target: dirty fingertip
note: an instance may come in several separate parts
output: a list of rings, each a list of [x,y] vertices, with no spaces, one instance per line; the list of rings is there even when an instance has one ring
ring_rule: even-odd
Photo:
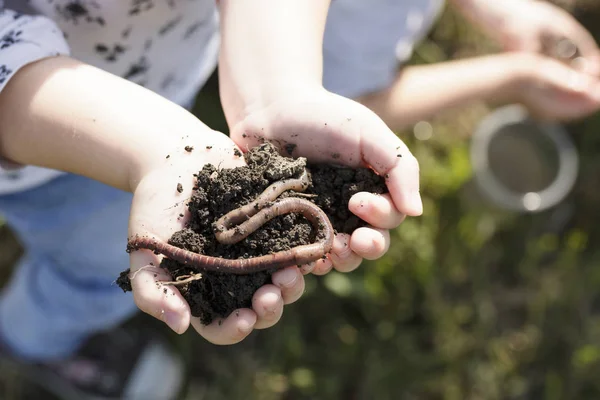
[[[311,272],[315,275],[324,275],[328,273],[332,270],[333,266],[333,265],[332,261],[328,258],[324,259],[320,259],[315,262],[315,267],[313,271]]]
[[[249,334],[253,330],[255,325],[257,321],[257,317],[255,313],[251,312],[248,310],[241,309],[233,312],[232,315],[236,318],[235,324],[237,329],[239,333],[245,336]]]
[[[162,319],[176,334],[183,334],[187,329],[189,325],[190,319],[189,315],[179,313],[172,311],[167,311],[162,315]]]
[[[301,273],[304,275],[310,274],[314,269],[316,265],[315,262],[310,262],[312,263],[305,264],[300,266],[299,268]]]
[[[299,278],[298,267],[288,267],[276,272],[272,277],[273,283],[278,286],[284,288],[289,288],[295,285]]]
[[[349,209],[354,213],[367,213],[370,205],[370,201],[372,196],[368,193],[364,192],[360,192],[353,195],[350,199],[348,205]]]
[[[345,259],[351,256],[352,252],[350,245],[351,237],[349,234],[339,233],[335,235],[332,249],[332,253],[339,259]]]

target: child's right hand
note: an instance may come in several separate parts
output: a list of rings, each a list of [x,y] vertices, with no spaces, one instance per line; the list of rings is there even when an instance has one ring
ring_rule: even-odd
[[[268,328],[278,322],[282,315],[284,305],[296,301],[304,291],[304,278],[296,266],[279,270],[272,275],[272,283],[258,289],[252,300],[252,309],[240,309],[220,321],[216,320],[206,326],[201,324],[198,318],[191,318],[189,306],[175,286],[160,285],[159,281],[172,281],[172,277],[163,269],[159,267],[161,257],[148,250],[131,251],[130,277],[135,301],[140,309],[164,322],[177,333],[184,333],[190,324],[207,340],[216,344],[233,344],[242,340],[254,329]],[[232,168],[245,165],[243,157],[238,156],[237,147],[227,136],[212,130],[198,122],[196,130],[175,140],[175,146],[165,144],[164,155],[141,178],[135,188],[130,218],[130,235],[151,236],[166,242],[173,233],[183,228],[189,215],[186,205],[191,195],[195,180],[194,176],[206,163],[217,165],[221,168]],[[185,146],[193,146],[191,153],[185,150]],[[181,184],[181,193],[176,189]]]
[[[535,117],[546,120],[573,120],[587,116],[600,109],[600,79],[596,77],[577,70],[559,61],[545,56],[532,53],[514,54],[516,72],[512,92],[514,101],[521,103],[526,106]]]

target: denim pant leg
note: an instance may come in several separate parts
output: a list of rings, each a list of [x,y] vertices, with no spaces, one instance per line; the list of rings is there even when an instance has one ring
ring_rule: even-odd
[[[34,189],[0,197],[0,212],[16,232],[25,247],[26,253],[8,285],[4,288],[0,298],[0,334],[10,347],[23,357],[40,360],[68,355],[88,336],[101,330],[108,329],[122,322],[137,310],[130,293],[126,294],[114,283],[120,272],[129,267],[129,257],[125,250],[131,195],[86,178],[73,175],[64,175]]]

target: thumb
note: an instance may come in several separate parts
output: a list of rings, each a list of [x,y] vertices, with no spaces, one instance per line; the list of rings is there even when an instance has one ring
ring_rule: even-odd
[[[132,268],[129,276],[132,288],[134,300],[140,310],[164,322],[176,333],[181,334],[185,332],[190,324],[191,314],[188,304],[175,286],[161,284],[161,282],[172,281],[171,277],[165,270],[150,263],[142,263],[138,262],[145,258],[155,256],[150,254],[143,254],[151,252],[144,250],[139,250],[131,255],[132,265],[144,265],[139,268]]]
[[[361,105],[362,112],[357,119],[361,124],[360,130],[361,134],[359,146],[362,160],[379,174],[385,177],[387,186],[393,201],[399,211],[404,214],[411,216],[420,216],[423,211],[423,206],[419,188],[420,182],[419,163],[404,142],[402,142],[377,115]]]

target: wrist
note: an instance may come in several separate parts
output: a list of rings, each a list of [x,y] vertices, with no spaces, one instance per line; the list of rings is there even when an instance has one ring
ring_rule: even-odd
[[[532,79],[532,74],[539,62],[539,57],[534,54],[515,52],[510,52],[494,56],[497,60],[497,85],[490,90],[485,100],[491,102],[498,104],[504,104],[518,101],[524,91],[526,91]]]
[[[258,0],[250,2],[231,0],[221,0],[219,4],[221,23],[221,47],[219,65],[221,99],[227,122],[231,127],[256,110],[264,108],[291,93],[309,91],[322,86],[322,57],[323,35],[330,0],[307,1],[303,0],[291,0],[283,2],[274,0]]]
[[[548,61],[546,57],[533,53],[521,52],[515,53],[507,53],[507,63],[510,67],[510,71],[507,75],[507,81],[505,95],[507,102],[520,102],[527,93],[531,91],[532,87],[538,84],[540,71],[545,69],[545,63]]]
[[[146,180],[155,175],[155,171],[162,176],[167,170],[178,171],[171,174],[174,178],[184,170],[188,171],[189,175],[198,173],[204,164],[210,162],[215,165],[219,164],[229,157],[236,159],[242,156],[235,145],[227,135],[211,129],[192,116],[190,120],[177,124],[168,135],[157,135],[151,145],[144,147],[143,156],[137,157],[131,166],[129,178],[129,191],[134,192],[141,181]]]
[[[244,106],[240,111],[237,118],[231,120],[234,122],[238,122],[249,116],[266,109],[275,104],[289,103],[299,99],[308,99],[316,93],[324,92],[325,90],[320,81],[315,81],[307,80],[299,81],[292,78],[286,78],[288,79],[274,80],[265,83],[261,90],[256,92],[256,95],[248,98]]]
[[[165,130],[163,124],[152,126],[151,118],[146,124],[139,127],[143,137],[141,142],[134,143],[128,152],[129,160],[127,167],[127,191],[134,192],[139,183],[146,177],[152,174],[155,170],[190,162],[199,165],[198,157],[200,152],[211,148],[222,141],[228,139],[224,135],[209,128],[191,114],[187,115],[185,109],[181,115],[170,115],[165,110],[161,110],[161,119],[170,121],[168,130]]]
[[[266,97],[261,100],[249,104],[238,114],[236,118],[228,119],[231,138],[237,143],[246,134],[252,134],[267,137],[269,132],[284,123],[291,115],[299,116],[302,109],[310,108],[311,105],[319,102],[330,93],[320,85],[296,87],[282,85],[272,92],[272,96]],[[298,118],[310,118],[309,114]]]
[[[298,79],[297,77],[281,75],[277,77],[257,83],[252,93],[245,96],[235,95],[231,96],[229,91],[233,88],[224,83],[221,87],[221,96],[224,110],[230,130],[250,116],[253,116],[263,111],[276,104],[288,103],[298,99],[309,99],[317,93],[325,92],[320,80],[308,79]]]

